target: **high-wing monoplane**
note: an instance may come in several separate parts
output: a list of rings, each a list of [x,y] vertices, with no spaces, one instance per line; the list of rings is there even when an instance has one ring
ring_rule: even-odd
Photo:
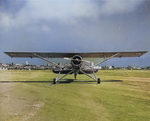
[[[39,58],[46,61],[51,64],[55,66],[55,68],[53,68],[53,72],[58,74],[58,76],[57,77],[53,79],[53,84],[56,84],[56,82],[68,75],[70,74],[74,74],[75,80],[78,73],[79,74],[84,74],[96,81],[99,85],[100,83],[100,78],[97,78],[95,74],[97,71],[98,73],[98,69],[94,68],[96,66],[112,58],[117,57],[121,58],[122,57],[139,57],[148,52],[146,51],[134,51],[130,52],[95,52],[77,53],[63,53],[45,52],[3,52],[12,58],[15,57],[24,57],[35,58]],[[68,64],[64,66],[62,66],[53,62],[52,62],[45,58],[63,58],[67,60],[70,60],[70,64]],[[83,59],[85,58],[103,58],[105,59],[101,62],[94,64],[96,65],[91,64],[91,62]],[[65,74],[62,76],[60,76],[60,74]],[[93,76],[91,75],[89,74],[93,74]]]

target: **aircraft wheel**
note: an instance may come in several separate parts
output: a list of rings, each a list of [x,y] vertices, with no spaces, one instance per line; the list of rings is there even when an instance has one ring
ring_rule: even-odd
[[[56,78],[53,79],[53,84],[56,84]]]
[[[97,81],[99,85],[101,81],[99,77]]]

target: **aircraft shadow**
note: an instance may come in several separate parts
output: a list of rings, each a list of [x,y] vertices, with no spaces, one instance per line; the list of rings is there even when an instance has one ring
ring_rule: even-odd
[[[83,80],[79,81],[72,79],[65,79],[65,81],[61,81],[57,82],[60,84],[67,83],[75,83],[86,84],[84,83],[89,84],[94,82],[96,81],[81,81]]]
[[[124,82],[121,80],[102,80],[104,81],[100,81],[103,82]]]
[[[67,79],[64,81],[59,81],[57,82],[61,84],[62,82],[62,84],[65,83],[70,83],[74,81],[74,79]]]
[[[95,82],[96,81],[81,81],[83,80],[79,81],[72,79],[66,79],[63,81],[59,81],[56,83],[61,84],[70,83],[74,83],[87,84],[91,84]],[[53,81],[0,81],[0,83],[53,83]],[[124,82],[121,80],[101,80],[101,82],[104,82],[102,83],[107,82]]]
[[[65,81],[61,81],[57,82],[60,84],[67,83],[74,83],[87,84],[92,84],[96,82],[94,81],[81,81],[83,80],[79,81],[72,79],[66,79]],[[102,80],[100,81],[104,83],[105,82],[124,82],[121,80],[103,80],[105,81]]]
[[[53,81],[0,81],[0,83],[49,83],[53,84]],[[76,83],[86,83],[90,82],[88,83],[93,82],[95,81],[79,81],[72,79],[64,79],[66,80],[61,80],[56,83],[61,84],[66,84],[64,83],[68,84],[66,83],[73,83],[71,82]]]
[[[0,83],[49,83],[54,81],[0,81]]]

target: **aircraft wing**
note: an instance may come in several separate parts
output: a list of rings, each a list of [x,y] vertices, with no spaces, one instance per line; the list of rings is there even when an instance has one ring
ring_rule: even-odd
[[[53,52],[4,52],[4,53],[13,58],[14,57],[22,57],[37,58],[39,56],[45,58],[62,58],[66,57],[70,58],[74,56],[75,55],[79,55],[83,58],[105,58],[110,57],[116,54],[118,54],[114,57],[139,57],[148,52],[149,51],[134,51],[130,52],[92,52],[78,53],[74,52],[76,53],[64,53],[58,52],[60,53],[55,52],[57,53]]]

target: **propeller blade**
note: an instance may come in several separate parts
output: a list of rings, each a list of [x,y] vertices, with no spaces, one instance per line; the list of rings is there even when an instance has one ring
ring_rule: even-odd
[[[73,60],[70,58],[64,57],[65,60]]]

